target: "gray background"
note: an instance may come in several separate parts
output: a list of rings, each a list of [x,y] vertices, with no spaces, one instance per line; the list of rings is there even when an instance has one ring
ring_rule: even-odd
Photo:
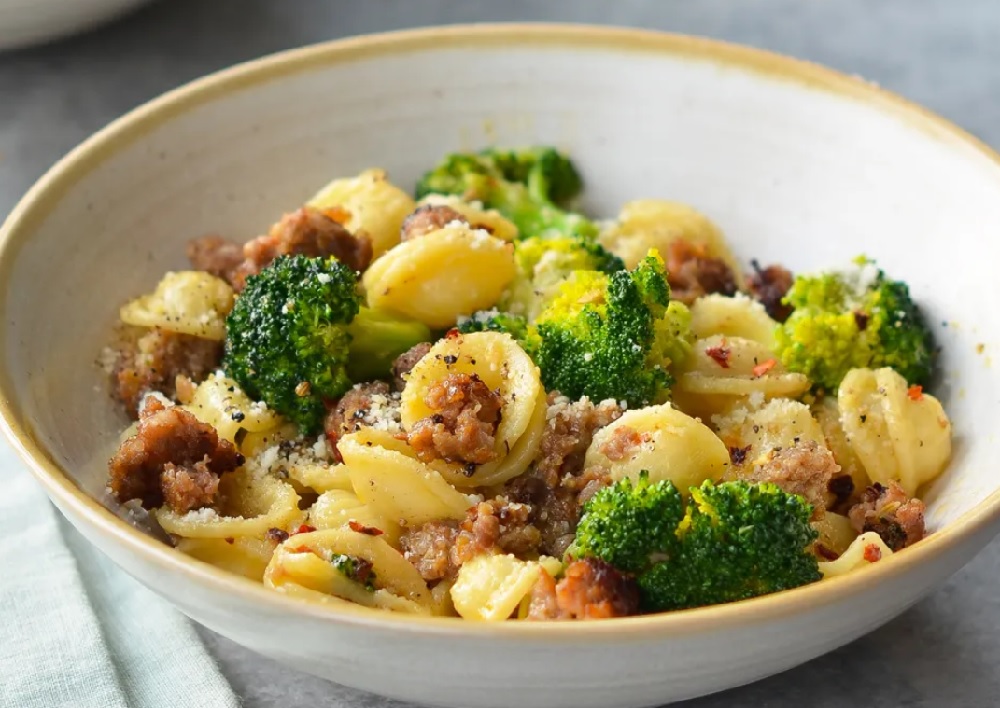
[[[48,46],[0,56],[0,214],[5,214],[40,174],[69,149],[115,117],[158,94],[201,75],[270,52],[336,37],[420,25],[493,20],[560,20],[637,26],[713,36],[791,54],[869,78],[946,116],[993,145],[1000,146],[1000,3],[990,0],[454,0],[163,0],[96,32]],[[998,541],[936,594],[874,634],[818,660],[755,685],[683,704],[687,708],[734,706],[999,706],[1000,675],[994,668],[1000,659],[1000,601],[995,590],[1000,550]],[[324,708],[351,706],[403,706],[323,682],[267,661],[203,629],[201,634],[247,707]]]

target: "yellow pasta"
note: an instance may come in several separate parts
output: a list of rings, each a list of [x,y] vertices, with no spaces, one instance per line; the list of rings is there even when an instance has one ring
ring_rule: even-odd
[[[826,512],[817,520],[812,523],[819,535],[816,544],[822,544],[824,548],[839,554],[844,554],[858,534],[854,529],[849,519],[845,516],[831,512]]]
[[[728,449],[709,427],[667,404],[626,411],[617,421],[597,431],[586,453],[585,466],[608,468],[613,479],[628,477],[636,481],[641,470],[647,470],[651,481],[670,480],[679,490],[684,491],[709,479],[716,480],[724,474],[730,463]],[[622,436],[633,438],[638,444],[624,450],[613,443]]]
[[[202,561],[223,569],[259,582],[262,581],[266,567],[274,552],[275,543],[263,538],[240,537],[236,538],[182,538],[176,546],[179,550]]]
[[[296,487],[313,491],[320,494],[334,490],[349,491],[353,489],[349,473],[346,466],[342,464],[313,463],[309,463],[292,465],[287,468],[288,478]]]
[[[334,213],[347,229],[356,234],[363,230],[372,240],[375,259],[400,242],[400,230],[404,219],[415,209],[415,202],[407,193],[390,182],[385,171],[380,169],[368,169],[354,177],[337,179],[325,186],[307,204],[319,210]]]
[[[683,371],[678,375],[675,387],[675,404],[690,414],[706,418],[726,411],[739,401],[753,398],[763,400],[784,397],[794,398],[808,391],[810,382],[804,375],[787,371],[767,346],[751,339],[714,335],[696,342],[693,355],[685,363]]]
[[[788,448],[799,442],[813,441],[825,447],[825,438],[818,422],[813,418],[809,407],[802,403],[787,399],[775,399],[756,409],[742,408],[712,419],[718,434],[726,448],[750,448],[744,457],[745,463],[752,466],[758,459],[779,448]]]
[[[654,248],[666,257],[670,244],[676,241],[685,241],[696,246],[704,246],[706,256],[721,258],[730,267],[740,288],[744,289],[745,284],[741,268],[718,227],[704,215],[688,205],[671,201],[644,199],[627,202],[622,208],[615,222],[601,232],[600,241],[603,246],[622,258],[628,268],[634,268],[646,255],[649,249]]]
[[[381,537],[357,532],[347,528],[336,528],[294,535],[277,548],[264,573],[264,583],[273,589],[284,590],[289,584],[307,590],[344,599],[364,606],[420,614],[430,614],[431,596],[426,584],[412,565]],[[339,571],[332,561],[339,556],[363,560],[371,565],[373,589],[369,588]]]
[[[421,462],[405,442],[396,439],[389,433],[371,428],[364,428],[359,431],[345,436],[339,441],[338,448],[349,471],[355,492],[360,500],[385,517],[412,527],[437,519],[463,519],[474,500],[454,489],[436,470]]]
[[[848,474],[852,479],[855,491],[859,491],[868,487],[871,483],[863,464],[850,443],[840,421],[840,411],[837,399],[826,395],[812,406],[813,415],[820,425],[824,435],[827,447],[831,451],[843,474]]]
[[[497,391],[501,399],[501,415],[494,443],[495,460],[478,466],[470,476],[462,465],[442,462],[432,465],[449,482],[458,487],[474,487],[500,484],[522,473],[537,454],[545,424],[546,402],[538,368],[527,354],[509,335],[496,332],[477,332],[439,340],[411,371],[401,397],[401,421],[405,430],[410,431],[417,422],[434,414],[425,399],[431,386],[453,373],[476,375],[493,391]]]
[[[419,201],[417,205],[447,206],[463,216],[473,228],[478,228],[487,230],[495,237],[505,241],[515,241],[519,233],[517,226],[494,209],[485,209],[480,202],[468,202],[455,195],[448,195],[430,194]]]
[[[120,320],[129,325],[144,327],[155,327],[212,340],[221,341],[225,339],[225,319],[234,304],[234,292],[228,283],[206,272],[198,271],[167,272],[153,292],[130,301],[120,309]]]
[[[412,318],[434,328],[445,328],[455,325],[460,316],[493,306],[514,277],[515,269],[512,245],[481,230],[474,230],[461,224],[436,230],[418,238],[401,243],[376,260],[364,274],[363,281],[368,305],[374,309],[392,311]]]
[[[335,489],[320,494],[308,512],[308,524],[318,529],[342,528],[349,525],[352,520],[363,526],[381,530],[386,541],[394,545],[398,542],[401,530],[395,519],[386,516],[363,502],[354,492],[341,489]]]
[[[842,554],[836,560],[819,562],[819,569],[825,578],[841,576],[877,562],[883,561],[894,553],[885,543],[876,532],[868,532],[858,536]]]
[[[244,468],[223,476],[220,482],[220,509],[216,511],[208,508],[192,511],[186,514],[179,514],[167,507],[160,507],[154,513],[159,524],[167,533],[192,538],[211,538],[262,537],[271,528],[284,529],[291,520],[300,514],[298,506],[299,496],[289,484],[268,475],[252,474]]]
[[[692,334],[698,339],[707,339],[715,335],[720,335],[750,340],[760,345],[770,353],[775,347],[774,334],[778,323],[769,316],[762,304],[742,294],[731,297],[718,294],[711,294],[697,299],[690,307]]]
[[[512,555],[486,554],[476,557],[462,565],[450,591],[456,612],[464,619],[482,621],[503,621],[510,618],[541,576],[542,566],[538,561],[523,561]]]
[[[264,404],[252,401],[242,390],[236,382],[217,371],[210,375],[197,386],[190,402],[182,406],[202,422],[212,426],[222,438],[235,443],[241,430],[248,432],[260,433],[277,429],[283,422],[281,417]]]
[[[896,478],[908,495],[914,496],[920,486],[934,479],[946,468],[952,453],[951,424],[939,401],[931,395],[919,392],[911,396],[905,379],[892,368],[876,369],[853,369],[844,377],[838,392],[840,420],[851,446],[864,466],[869,478],[884,485]]]

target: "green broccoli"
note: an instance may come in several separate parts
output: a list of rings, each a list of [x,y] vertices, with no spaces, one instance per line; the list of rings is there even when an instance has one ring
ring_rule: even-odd
[[[509,334],[524,346],[531,337],[531,328],[527,319],[520,315],[494,310],[476,312],[472,316],[460,319],[457,325],[458,332],[464,333],[487,331],[505,332]]]
[[[500,308],[525,315],[529,320],[533,320],[552,298],[562,283],[575,271],[596,271],[608,273],[626,269],[623,261],[596,242],[568,237],[541,238],[531,237],[518,242],[514,245],[516,276],[499,303]]]
[[[849,270],[798,276],[783,301],[794,308],[791,315],[776,331],[777,352],[787,369],[807,375],[818,389],[834,392],[849,369],[892,367],[911,384],[927,385],[935,368],[937,352],[934,336],[904,282],[891,280],[873,261],[863,258],[856,259]]]
[[[579,177],[569,160],[550,148],[535,148],[523,151],[505,151],[489,150],[478,153],[457,153],[449,155],[419,180],[415,192],[417,200],[431,194],[457,195],[466,200],[482,202],[486,207],[496,209],[518,227],[521,239],[536,236],[566,236],[594,240],[600,231],[596,225],[584,216],[562,210],[552,199],[564,200],[579,191],[581,184]],[[546,151],[550,151],[550,157],[542,158]]]
[[[358,382],[386,378],[390,373],[394,360],[415,345],[433,340],[431,330],[422,323],[370,308],[361,305],[357,314],[346,329],[350,337],[347,373],[353,381]]]
[[[666,401],[673,381],[669,370],[675,355],[684,351],[689,333],[686,324],[686,307],[669,301],[670,290],[662,259],[654,250],[633,270],[607,273],[576,270],[559,288],[551,302],[535,321],[536,341],[534,359],[540,370],[546,390],[557,390],[573,399],[587,396],[594,400],[612,399],[625,401],[633,407]]]
[[[351,371],[366,381],[375,375],[388,376],[393,356],[430,337],[425,326],[396,320],[361,307],[355,271],[335,258],[323,259],[298,255],[280,257],[258,274],[250,277],[227,319],[227,335],[222,365],[225,370],[253,399],[262,401],[297,425],[305,436],[321,430],[327,402],[339,397],[353,385]]]
[[[370,591],[374,591],[376,588],[375,584],[376,576],[372,569],[372,564],[369,562],[350,555],[342,554],[336,554],[331,559],[331,564],[346,577],[351,580],[357,582]]]
[[[809,548],[818,535],[809,522],[813,508],[801,497],[787,493],[771,483],[752,484],[742,481],[716,483],[708,481],[693,489],[685,511],[679,494],[669,481],[650,484],[644,472],[635,486],[627,478],[601,490],[585,505],[575,539],[567,553],[570,558],[596,557],[637,578],[644,611],[657,612],[737,601],[810,583],[820,579],[817,560]]]

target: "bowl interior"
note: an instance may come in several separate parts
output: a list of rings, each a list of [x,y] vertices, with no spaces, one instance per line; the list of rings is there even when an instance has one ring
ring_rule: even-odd
[[[993,414],[1000,391],[1000,372],[989,363],[1000,337],[990,245],[1000,226],[1000,167],[990,158],[941,125],[844,79],[788,76],[786,66],[761,57],[741,65],[693,40],[643,42],[626,35],[514,31],[477,35],[456,31],[290,57],[251,72],[236,71],[226,81],[212,80],[142,111],[141,118],[96,138],[19,214],[0,264],[5,310],[3,379],[13,414],[57,466],[90,495],[103,499],[107,457],[125,423],[108,398],[98,359],[122,301],[152,288],[166,269],[187,267],[182,250],[186,239],[215,231],[234,239],[252,238],[330,179],[380,165],[405,189],[445,152],[494,144],[552,143],[572,153],[587,180],[586,211],[611,218],[626,200],[648,197],[686,201],[715,219],[741,258],[782,263],[795,270],[839,264],[862,252],[877,259],[891,274],[906,279],[936,328],[943,350],[943,378],[934,391],[954,418],[955,462],[928,492],[930,526],[936,530],[970,509],[1000,486],[993,462],[997,447]]]

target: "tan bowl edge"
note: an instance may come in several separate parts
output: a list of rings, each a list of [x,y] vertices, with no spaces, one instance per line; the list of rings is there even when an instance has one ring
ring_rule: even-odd
[[[863,101],[953,146],[1000,164],[1000,156],[985,144],[936,114],[865,81],[811,63],[752,48],[704,38],[642,30],[559,24],[483,24],[425,28],[356,37],[287,51],[225,69],[173,90],[139,107],[100,130],[55,164],[23,197],[0,228],[0,282],[6,282],[18,250],[47,215],[47,205],[58,201],[89,171],[122,146],[132,143],[167,119],[224,94],[320,66],[425,49],[491,47],[524,44],[552,47],[579,46],[599,50],[666,53],[751,71]],[[911,567],[948,552],[965,537],[985,528],[1000,517],[1000,489],[956,520],[904,552],[856,573],[738,603],[598,622],[524,622],[478,623],[452,618],[412,617],[361,607],[290,598],[261,585],[191,558],[140,532],[79,489],[50,458],[12,400],[13,388],[6,370],[0,372],[0,414],[5,435],[51,497],[86,519],[94,530],[169,571],[180,572],[243,598],[272,604],[274,610],[393,631],[400,630],[460,635],[526,637],[579,641],[582,636],[688,634],[758,623],[861,592],[866,585],[906,574]],[[0,293],[0,312],[8,311],[7,291]],[[6,348],[6,330],[0,333],[0,347]]]

